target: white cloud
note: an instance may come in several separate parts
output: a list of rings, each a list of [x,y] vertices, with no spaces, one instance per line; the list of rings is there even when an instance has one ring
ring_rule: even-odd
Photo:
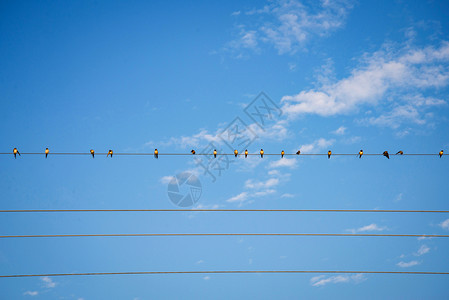
[[[237,16],[241,14],[241,11],[235,11],[231,13],[231,16]]]
[[[249,189],[257,189],[268,188],[276,186],[279,184],[279,179],[277,178],[270,178],[265,181],[255,181],[251,179],[248,179],[245,183],[245,187]]]
[[[404,262],[402,261],[398,263],[397,262],[397,266],[401,267],[402,268],[406,268],[414,266],[419,264],[421,263],[415,260],[412,261],[408,262]]]
[[[380,104],[384,105],[383,113],[379,116],[361,120],[365,123],[396,128],[403,122],[412,122],[418,124],[426,123],[424,115],[425,109],[430,107],[445,104],[444,100],[432,97],[422,96],[421,92],[433,88],[440,88],[449,84],[449,70],[447,66],[449,59],[449,42],[443,42],[439,48],[431,47],[416,49],[405,48],[394,52],[390,47],[366,56],[362,65],[352,71],[351,75],[331,84],[324,84],[316,89],[304,90],[295,95],[284,96],[281,100],[283,104],[282,110],[290,119],[301,115],[312,114],[323,116],[330,116],[357,112],[358,108],[368,105],[373,106]],[[398,92],[406,92],[407,94],[401,96]]]
[[[39,294],[38,291],[27,291],[22,295],[31,296],[37,296]]]
[[[239,202],[241,203],[248,199],[248,194],[247,192],[243,192],[239,194],[226,200],[226,202],[231,202],[229,203],[235,202]]]
[[[387,227],[379,227],[377,224],[373,223],[356,229],[349,229],[347,230],[353,233],[363,232],[372,231],[382,231],[387,230]]]
[[[335,134],[338,135],[344,135],[347,129],[346,127],[342,126],[339,127],[339,128],[332,132]]]
[[[200,264],[204,263],[204,260],[200,260],[196,262],[196,264]]]
[[[289,193],[285,193],[281,195],[281,198],[292,198],[296,196],[294,195]]]
[[[202,278],[204,279],[202,280],[210,280],[210,276],[206,276]]]
[[[440,222],[440,226],[444,229],[449,230],[449,219],[447,219],[441,223]]]
[[[326,148],[332,145],[335,141],[334,139],[329,140],[323,139],[325,138],[320,138],[309,144],[306,144],[300,147],[300,151],[303,153],[317,153]]]
[[[270,162],[269,166],[267,167],[272,168],[278,168],[282,167],[295,168],[297,164],[297,159],[289,159],[285,157],[280,159],[279,160]]]
[[[294,0],[287,1],[283,0],[273,1],[262,8],[252,10],[246,13],[251,29],[250,31],[256,36],[257,41],[274,46],[277,50],[279,54],[290,53],[294,53],[304,45],[307,40],[313,36],[323,37],[344,25],[344,21],[349,11],[352,7],[351,1],[312,1],[307,4]],[[229,47],[238,48],[245,47],[245,43],[242,40],[245,35],[241,31],[238,39],[231,42]],[[245,28],[244,24],[237,27],[240,28]]]
[[[353,275],[340,275],[327,277],[323,275],[311,278],[310,282],[312,286],[318,287],[323,286],[330,283],[347,283],[351,282],[357,284],[366,280],[368,279],[362,274],[355,274]]]
[[[45,276],[40,278],[44,284],[45,287],[48,288],[53,288],[55,287],[57,283],[53,281],[50,277]]]
[[[421,245],[421,247],[420,247],[415,255],[418,256],[424,255],[425,254],[429,252],[430,250],[430,248],[425,245]]]
[[[175,177],[171,176],[164,176],[160,178],[160,182],[163,184],[167,184]]]

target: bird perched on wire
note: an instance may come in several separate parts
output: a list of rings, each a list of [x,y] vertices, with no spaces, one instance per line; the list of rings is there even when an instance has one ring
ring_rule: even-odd
[[[90,151],[90,153],[92,156],[92,158],[94,158],[95,152],[92,148]]]
[[[363,150],[361,149],[359,152],[359,158],[361,158],[363,154]]]
[[[216,158],[217,154],[217,150],[215,149],[213,152],[214,158]]]
[[[387,157],[387,159],[389,159],[389,155],[388,151],[384,151],[383,154],[383,156]]]
[[[195,150],[192,149],[191,152],[194,156],[196,152],[195,151]]]
[[[298,155],[300,155],[301,151],[299,150],[295,153]]]
[[[154,156],[157,160],[158,158],[158,152],[157,147],[154,151]]]
[[[285,153],[283,149],[281,152],[281,158],[283,158]]]
[[[248,154],[248,150],[245,150],[245,158],[247,158]]]
[[[329,160],[332,154],[331,150],[329,150],[328,153],[328,158]]]
[[[439,157],[441,158],[443,154],[443,150],[442,149],[439,153]]]
[[[45,157],[46,159],[49,153],[49,149],[47,148],[46,147],[45,153]]]
[[[401,151],[401,150],[397,152],[396,155],[403,155],[404,154],[403,151]]]
[[[262,159],[263,157],[264,152],[262,148],[260,151],[260,155]]]
[[[238,149],[234,150],[234,154],[236,158],[238,155],[238,150],[236,150]]]
[[[14,148],[13,150],[14,158],[16,158],[17,153],[20,157],[20,153],[17,148]]]
[[[112,159],[113,154],[113,151],[111,150],[109,150],[107,156],[109,156],[110,155]]]

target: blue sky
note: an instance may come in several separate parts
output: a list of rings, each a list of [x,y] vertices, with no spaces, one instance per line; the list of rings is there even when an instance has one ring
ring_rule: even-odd
[[[11,152],[15,146],[22,152],[43,152],[46,147],[55,152],[133,152],[188,153],[192,148],[200,152],[210,144],[227,153],[233,152],[223,141],[228,128],[238,117],[251,140],[248,152],[285,153],[324,153],[331,149],[334,153],[381,152],[430,153],[449,152],[449,5],[447,1],[347,1],[199,1],[195,3],[156,1],[83,1],[71,2],[1,1],[0,6],[0,152]],[[302,209],[448,209],[447,158],[406,156],[393,158],[344,156],[308,156],[229,158],[231,162],[221,174],[208,175],[192,156],[115,156],[111,159],[104,156],[22,156],[15,160],[13,155],[1,156],[1,209],[177,209],[167,197],[167,184],[175,174],[186,171],[197,176],[202,185],[202,195],[193,208]],[[144,271],[216,270],[309,270],[448,271],[449,243],[444,239],[329,237],[134,237],[122,238],[6,239],[0,241],[0,274]],[[449,278],[442,276],[388,275],[310,275],[276,274],[200,275],[183,275],[13,278],[0,279],[0,299],[271,299],[322,298],[405,299],[447,299]],[[440,214],[222,213],[139,213],[1,214],[0,222],[1,234],[152,233],[226,233],[231,232],[449,234],[449,215]],[[244,110],[263,91],[277,109],[260,127]]]

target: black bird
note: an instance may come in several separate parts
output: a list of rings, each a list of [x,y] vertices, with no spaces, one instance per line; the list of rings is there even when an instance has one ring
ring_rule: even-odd
[[[329,160],[332,154],[331,150],[329,150],[328,153],[328,158]]]
[[[112,159],[113,154],[113,151],[111,150],[109,150],[107,156],[109,156],[110,155]]]
[[[49,149],[47,148],[46,147],[45,153],[45,157],[46,159],[49,153]]]
[[[92,149],[91,148],[90,153],[94,159],[95,151]]]
[[[247,158],[248,152],[248,150],[245,150],[245,158]]]
[[[192,149],[191,152],[194,156],[196,152],[195,151],[195,150]]]
[[[361,158],[363,154],[363,150],[361,149],[359,152],[359,158]]]
[[[262,159],[263,157],[264,152],[262,148],[260,151],[260,155]]]
[[[387,159],[389,159],[389,155],[388,151],[384,151],[383,154],[383,156],[387,157]]]
[[[403,151],[399,150],[401,151],[399,151],[395,154],[397,155],[400,154],[398,155],[403,155],[404,154]]]
[[[217,150],[215,149],[213,152],[214,158],[216,158],[217,154]]]
[[[281,152],[281,158],[283,158],[285,153],[283,149]]]
[[[15,160],[16,158],[17,153],[20,157],[20,153],[17,148],[14,148],[13,151],[14,156]]]
[[[295,153],[298,155],[300,155],[301,151],[299,150]]]
[[[238,155],[238,150],[234,150],[234,154],[236,158]]]
[[[441,158],[443,154],[443,150],[442,149],[439,153],[439,157]]]
[[[157,160],[158,158],[158,152],[157,147],[154,151],[154,156]]]

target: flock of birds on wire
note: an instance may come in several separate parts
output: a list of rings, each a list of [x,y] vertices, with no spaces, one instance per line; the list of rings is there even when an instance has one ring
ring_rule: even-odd
[[[13,151],[14,158],[17,158],[17,153],[20,157],[20,153],[17,148],[14,148]],[[387,152],[389,151],[384,151],[382,155],[389,159],[391,155]],[[44,154],[46,159],[50,153],[49,148],[46,148]],[[159,155],[158,149],[154,149],[154,157],[157,159]],[[112,159],[113,154],[113,150],[109,150],[107,154],[107,157],[111,157]],[[95,156],[95,151],[92,149],[89,151],[93,159]],[[358,154],[359,158],[363,158],[362,157],[364,153],[363,150],[360,150]],[[330,149],[327,153],[328,157],[329,160],[333,152]],[[216,158],[218,154],[216,148],[213,152],[214,158]],[[259,153],[261,158],[263,158],[264,152],[262,148]],[[234,154],[236,158],[239,155],[238,150],[234,150]],[[402,155],[405,153],[401,150],[394,155]],[[280,154],[282,159],[283,158],[285,154],[284,150],[282,150]],[[443,156],[443,150],[441,150],[438,154],[440,158]],[[245,158],[247,158],[248,154],[248,149],[244,151]],[[195,150],[191,149],[191,154],[194,155],[196,154]],[[295,155],[300,155],[302,151],[298,150]]]

